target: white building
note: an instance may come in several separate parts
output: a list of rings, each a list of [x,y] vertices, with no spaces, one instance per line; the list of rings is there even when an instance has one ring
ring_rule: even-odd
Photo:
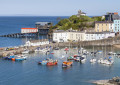
[[[115,33],[113,32],[85,32],[71,31],[67,31],[59,30],[61,31],[57,31],[53,33],[53,41],[58,42],[62,42],[77,41],[86,41],[99,40],[111,37],[115,37]]]
[[[92,32],[86,32],[85,35],[85,41],[90,41],[95,40],[95,34]]]
[[[86,13],[85,13],[80,10],[78,10],[78,12],[77,17],[84,16],[86,16]]]
[[[39,41],[37,42],[27,41],[24,46],[37,46],[44,45],[48,45],[49,43],[48,39],[47,41]]]
[[[36,28],[21,28],[21,33],[34,33],[38,32],[38,29]]]
[[[83,32],[69,31],[63,31],[59,30],[61,31],[57,31],[53,33],[53,41],[59,42],[63,42],[74,41],[84,41],[84,37],[85,33]]]
[[[115,33],[113,32],[86,32],[85,35],[85,41],[86,41],[99,40],[111,37],[115,37]]]

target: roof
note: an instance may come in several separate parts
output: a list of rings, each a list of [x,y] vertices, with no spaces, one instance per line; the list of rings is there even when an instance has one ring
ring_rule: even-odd
[[[38,29],[36,28],[20,28],[23,29]]]
[[[94,23],[114,23],[111,21],[97,21]]]
[[[87,14],[83,12],[82,12],[81,14]]]
[[[45,25],[46,24],[51,23],[49,22],[36,22],[35,24]]]
[[[53,32],[54,33],[69,33],[67,32],[76,33],[84,33],[86,32],[80,31],[71,31],[67,30],[67,31],[62,30],[58,30]]]
[[[86,32],[86,34],[103,34],[114,33],[114,32],[105,31],[103,32]]]

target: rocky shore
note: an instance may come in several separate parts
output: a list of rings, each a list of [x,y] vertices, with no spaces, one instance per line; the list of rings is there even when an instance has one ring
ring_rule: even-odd
[[[94,84],[101,85],[120,85],[120,77],[113,77],[112,79],[106,80],[98,80],[93,82]]]

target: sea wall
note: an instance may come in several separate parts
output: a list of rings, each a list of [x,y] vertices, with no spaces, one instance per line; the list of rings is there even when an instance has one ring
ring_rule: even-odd
[[[113,46],[120,47],[119,43],[120,45],[120,38],[119,37],[115,37],[113,38],[104,39],[100,40],[88,41],[72,42],[68,42],[58,43],[54,43],[50,42],[49,44],[38,46],[31,46],[27,47],[30,51],[30,52],[34,52],[34,50],[38,47],[45,48],[47,46],[52,46],[53,48],[56,47],[67,47],[65,46],[69,47],[78,46],[78,47],[82,46],[86,47],[84,46],[94,46],[92,45],[97,46],[102,46],[106,45],[107,46],[111,46],[112,45]],[[22,47],[20,47],[16,49],[8,51],[4,50],[6,48],[1,48],[0,51],[0,55],[1,57],[6,56],[7,56],[11,53],[17,54],[21,54],[24,50],[26,47],[26,46]]]

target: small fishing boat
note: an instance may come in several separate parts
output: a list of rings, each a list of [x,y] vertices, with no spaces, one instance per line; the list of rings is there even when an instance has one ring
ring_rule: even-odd
[[[102,50],[97,51],[98,54],[101,54],[102,52]]]
[[[101,57],[98,61],[98,63],[103,63],[103,59]]]
[[[57,62],[49,62],[48,61],[47,66],[50,66],[57,65]]]
[[[15,58],[12,58],[12,61],[15,61]]]
[[[11,56],[10,57],[9,55],[8,60],[12,60],[12,58],[16,57],[13,55]]]
[[[80,58],[80,62],[82,63],[85,63],[86,59],[86,55],[82,55]]]
[[[74,60],[79,62],[80,61],[80,57],[82,56],[78,56],[74,58]]]
[[[76,53],[73,57],[74,57],[74,58],[78,56]]]
[[[107,65],[111,65],[115,62],[114,61],[110,55],[108,58],[108,61],[106,63]]]
[[[62,55],[61,59],[66,58],[64,57],[66,56]]]
[[[1,57],[6,60],[8,59],[8,56],[4,57]]]
[[[65,51],[69,51],[69,50],[66,46],[64,50]]]
[[[16,55],[15,60],[17,61],[21,61],[26,60],[27,56],[23,55]]]
[[[67,60],[73,60],[75,58],[73,56],[69,56],[68,58],[67,56]]]
[[[65,61],[62,63],[62,67],[67,67],[72,66],[73,62],[69,61]]]
[[[25,50],[21,53],[23,54],[27,54],[31,51],[28,50]]]
[[[47,64],[48,60],[45,60],[38,62],[38,64],[45,65]]]
[[[59,47],[55,47],[54,50],[59,50]]]
[[[38,46],[35,50],[35,52],[40,52],[41,50],[40,46],[39,48]]]
[[[50,54],[54,54],[52,51]]]
[[[23,55],[21,55],[21,59],[22,57],[25,61],[27,58],[27,56]]]
[[[58,61],[57,60],[53,60],[51,59],[47,62],[47,66],[50,66],[57,65]]]
[[[103,59],[101,58],[99,61],[98,59],[98,63],[109,65],[112,65],[114,62],[112,58],[113,57],[109,57],[107,60],[107,58]]]
[[[95,57],[94,59],[93,57],[91,60],[90,58],[90,63],[95,63],[96,61]]]

